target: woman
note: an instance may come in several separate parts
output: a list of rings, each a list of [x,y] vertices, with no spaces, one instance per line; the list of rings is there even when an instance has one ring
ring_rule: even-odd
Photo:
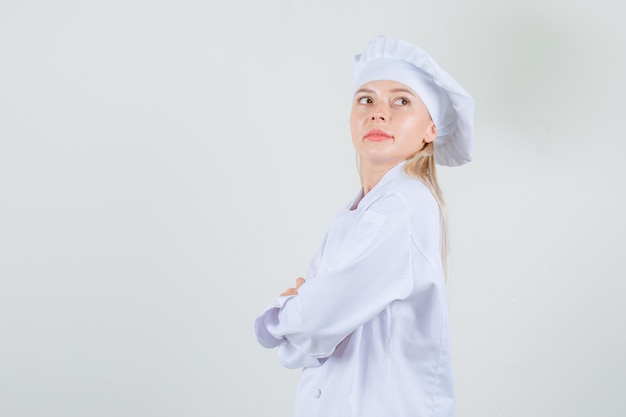
[[[453,415],[453,385],[448,332],[448,320],[444,273],[445,255],[445,219],[441,194],[435,174],[435,162],[453,167],[470,161],[473,124],[473,99],[422,50],[407,42],[381,35],[372,40],[354,62],[354,97],[350,120],[352,140],[359,157],[362,188],[356,197],[337,217],[312,262],[306,279],[298,278],[296,286],[285,291],[255,320],[257,340],[267,348],[279,346],[280,363],[289,368],[303,368],[295,404],[295,417],[419,417],[423,416],[448,417]]]

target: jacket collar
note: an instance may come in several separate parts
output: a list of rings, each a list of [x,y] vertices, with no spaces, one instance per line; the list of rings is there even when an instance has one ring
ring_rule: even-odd
[[[397,179],[406,178],[406,175],[404,171],[404,167],[407,161],[406,160],[399,163],[386,172],[377,184],[364,196],[363,193],[363,189],[361,188],[356,196],[347,207],[348,210],[358,210],[368,206],[372,202],[387,188],[387,185]]]

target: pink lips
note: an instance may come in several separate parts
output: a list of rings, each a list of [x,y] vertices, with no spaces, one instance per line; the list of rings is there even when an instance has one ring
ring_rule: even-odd
[[[364,138],[367,140],[377,142],[393,139],[393,136],[381,130],[377,129],[373,129],[366,134]]]

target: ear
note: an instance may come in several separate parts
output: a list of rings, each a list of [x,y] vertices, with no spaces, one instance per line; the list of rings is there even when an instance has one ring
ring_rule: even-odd
[[[430,143],[434,141],[437,135],[437,131],[436,126],[435,126],[433,121],[431,120],[428,127],[425,135],[423,139],[424,144]]]

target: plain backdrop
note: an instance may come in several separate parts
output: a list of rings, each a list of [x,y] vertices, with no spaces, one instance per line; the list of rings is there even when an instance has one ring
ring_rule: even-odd
[[[623,392],[626,381],[626,292],[625,151],[626,3],[619,0],[407,1],[270,0],[266,1],[132,0],[84,1],[2,0],[0,4],[0,417],[197,416],[290,416],[299,372],[280,367],[276,352],[259,347],[253,334],[253,320],[273,298],[304,273],[335,213],[358,191],[359,183],[349,133],[352,58],[377,34],[391,34],[422,46],[476,98],[475,161],[465,167],[438,170],[448,206],[452,247],[450,310],[459,417],[597,416],[620,417],[626,414]]]

